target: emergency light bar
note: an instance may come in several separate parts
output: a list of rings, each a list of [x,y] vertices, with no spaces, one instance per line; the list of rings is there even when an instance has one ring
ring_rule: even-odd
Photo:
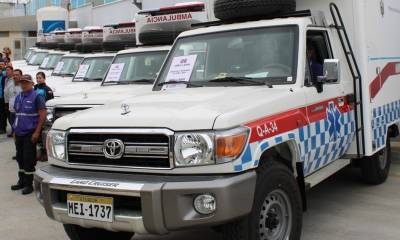
[[[52,35],[54,42],[59,43],[64,43],[65,41],[65,36],[66,32],[64,31],[60,31],[58,30],[53,32],[53,37]]]
[[[191,25],[193,24],[207,21],[207,15],[204,2],[191,2],[189,3],[182,3],[171,6],[162,7],[158,9],[144,10],[138,12],[135,17],[137,34],[136,41],[139,44],[155,45],[156,44],[172,44],[176,37],[182,32],[191,29]]]
[[[117,24],[109,25],[105,25],[103,28],[103,48],[108,51],[117,51],[125,49],[127,47],[136,47],[136,33],[135,22],[131,22],[126,22]]]
[[[67,30],[64,37],[65,39],[65,43],[80,43],[82,40],[82,29],[78,28],[71,28]]]
[[[82,44],[92,44],[94,43],[101,44],[103,40],[103,28],[96,26],[88,26],[90,27],[85,27],[82,31]]]

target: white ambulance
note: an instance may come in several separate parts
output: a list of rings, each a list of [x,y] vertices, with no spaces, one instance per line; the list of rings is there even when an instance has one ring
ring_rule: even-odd
[[[129,239],[135,233],[164,234],[181,229],[218,226],[226,240],[290,239],[296,240],[301,238],[303,210],[307,209],[305,191],[351,163],[360,168],[362,178],[369,184],[381,184],[387,179],[391,162],[390,153],[390,138],[398,135],[400,116],[400,47],[400,35],[395,30],[400,20],[400,2],[376,0],[333,0],[297,0],[275,0],[215,0],[215,16],[223,20],[200,25],[196,29],[179,34],[155,83],[152,93],[105,106],[79,112],[57,120],[48,135],[49,165],[38,170],[35,177],[36,193],[48,216],[62,223],[71,239],[76,240],[91,236],[97,239]]]

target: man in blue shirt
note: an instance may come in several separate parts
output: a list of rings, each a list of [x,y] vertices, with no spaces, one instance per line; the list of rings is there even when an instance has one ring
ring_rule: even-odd
[[[5,63],[1,58],[0,60],[0,134],[5,134],[6,132],[7,123],[6,108],[4,97],[5,83],[6,78],[5,73]]]
[[[19,179],[17,184],[10,187],[13,191],[22,189],[22,194],[25,195],[33,192],[33,175],[35,171],[36,159],[36,145],[40,137],[41,130],[46,118],[46,114],[45,99],[33,90],[34,83],[30,75],[23,75],[20,80],[20,84],[22,92],[16,97],[14,107],[16,114],[16,118],[13,127],[16,139],[17,159],[19,167],[19,171],[18,173]]]

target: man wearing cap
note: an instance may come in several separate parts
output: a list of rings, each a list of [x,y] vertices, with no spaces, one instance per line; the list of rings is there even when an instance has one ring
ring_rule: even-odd
[[[40,137],[40,133],[46,117],[45,99],[33,90],[34,83],[30,75],[23,75],[20,80],[20,84],[22,92],[16,97],[14,107],[16,114],[16,118],[13,126],[16,138],[17,158],[19,169],[18,175],[19,179],[17,184],[12,186],[11,188],[13,191],[22,189],[22,194],[25,195],[33,192],[33,175],[35,171],[36,157],[36,145]]]

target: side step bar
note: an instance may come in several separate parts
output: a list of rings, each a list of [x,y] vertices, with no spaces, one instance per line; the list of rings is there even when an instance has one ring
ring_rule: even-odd
[[[349,165],[350,165],[351,161],[350,159],[338,159],[325,167],[312,174],[305,178],[306,190],[308,190],[313,187],[325,180],[337,172]]]

